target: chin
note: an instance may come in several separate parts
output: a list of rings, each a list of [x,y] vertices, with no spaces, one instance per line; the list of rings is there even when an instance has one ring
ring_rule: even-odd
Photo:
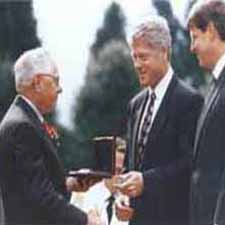
[[[141,86],[141,87],[145,87],[148,86],[146,82],[143,80],[139,80],[139,82]]]
[[[199,61],[200,68],[201,67],[205,69],[205,70],[209,70],[209,71],[213,68],[209,67],[211,66],[206,63],[203,62],[205,61]]]

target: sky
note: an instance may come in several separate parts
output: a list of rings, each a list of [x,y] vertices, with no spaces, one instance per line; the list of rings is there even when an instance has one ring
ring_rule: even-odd
[[[68,0],[33,0],[34,4],[34,14],[37,20],[37,28],[38,36],[42,43],[43,47],[49,51],[56,62],[58,66],[63,91],[59,98],[57,106],[58,118],[59,123],[69,129],[73,129],[73,125],[71,121],[73,116],[72,107],[75,103],[75,97],[78,93],[84,82],[85,72],[89,54],[89,48],[92,44],[94,42],[97,29],[101,27],[105,11],[114,0],[85,0],[80,1]],[[151,5],[151,0],[116,0],[114,1],[121,5],[127,20],[127,25],[126,29],[128,37],[132,32],[133,28],[142,20],[155,12]],[[184,11],[188,0],[170,0],[175,14],[182,21],[184,21]]]

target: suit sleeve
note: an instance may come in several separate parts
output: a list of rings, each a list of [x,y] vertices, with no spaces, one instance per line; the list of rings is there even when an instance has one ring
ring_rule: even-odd
[[[169,180],[176,179],[177,176],[181,174],[185,171],[190,174],[191,169],[193,149],[195,130],[198,118],[203,102],[202,96],[196,95],[189,99],[191,99],[187,105],[184,109],[184,114],[181,114],[179,118],[177,118],[178,122],[177,137],[177,146],[179,154],[176,160],[164,166],[157,167],[149,170],[143,173],[144,183],[144,190],[143,194],[150,192],[153,194],[157,194],[161,187],[167,184]]]
[[[215,209],[214,222],[215,220],[214,224],[221,225],[225,225],[225,168],[223,172],[222,186],[217,198],[216,211]]]
[[[41,142],[40,138],[37,134],[35,128],[28,124],[20,124],[15,130],[14,134],[12,134],[11,141],[12,148],[16,171],[16,175],[19,176],[17,186],[21,193],[25,196],[26,200],[37,209],[37,211],[43,215],[46,215],[53,223],[66,224],[76,224],[83,225],[87,224],[87,215],[83,212],[77,208],[68,203],[59,192],[56,191],[52,182],[48,175],[48,172],[46,168],[45,155],[44,151],[41,148]]]
[[[131,166],[130,165],[131,163],[129,158],[131,158],[130,156],[132,147],[131,149],[132,142],[131,144],[132,138],[132,108],[130,103],[129,102],[127,109],[127,132],[126,139],[127,145],[125,154],[124,165],[124,172],[128,172],[131,168],[130,168]]]

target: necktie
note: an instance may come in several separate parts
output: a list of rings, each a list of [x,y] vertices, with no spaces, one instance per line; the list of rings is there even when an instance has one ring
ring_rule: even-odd
[[[207,93],[205,99],[205,104],[206,106],[209,101],[211,97],[218,82],[217,81],[213,76],[212,79],[209,85],[209,87],[207,91]]]
[[[154,92],[152,92],[149,98],[151,98],[147,101],[150,101],[148,105],[146,104],[147,109],[147,113],[143,116],[145,116],[144,119],[143,124],[140,131],[140,137],[138,143],[138,147],[137,164],[137,168],[140,169],[142,162],[144,154],[144,151],[147,143],[148,137],[149,132],[151,127],[151,122],[153,111],[154,104],[155,102],[156,96]]]
[[[115,200],[115,198],[112,194],[108,199],[108,205],[106,209],[107,211],[108,220],[108,224],[110,224],[112,218],[113,210],[113,204]]]

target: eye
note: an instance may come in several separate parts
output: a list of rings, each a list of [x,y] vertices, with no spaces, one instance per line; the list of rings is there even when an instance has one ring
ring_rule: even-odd
[[[140,57],[139,57],[141,60],[146,61],[147,60],[147,56],[145,55],[140,55]]]

